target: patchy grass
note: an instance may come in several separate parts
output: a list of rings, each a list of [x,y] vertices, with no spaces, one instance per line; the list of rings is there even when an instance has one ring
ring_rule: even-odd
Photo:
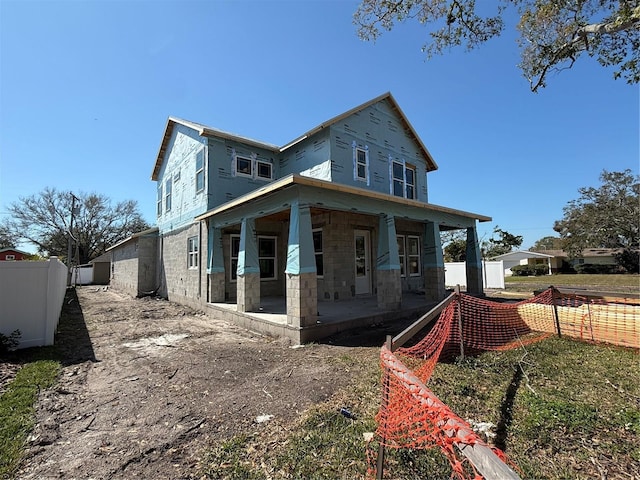
[[[544,288],[552,285],[558,287],[578,287],[587,289],[591,288],[601,290],[606,289],[626,292],[631,291],[640,292],[640,275],[622,274],[553,274],[555,275],[526,277],[512,276],[505,277],[505,286],[509,289],[520,287],[537,288]]]
[[[637,463],[640,448],[634,439],[640,431],[640,386],[637,380],[640,372],[637,352],[605,345],[596,346],[567,339],[550,338],[540,343],[502,353],[488,353],[457,365],[438,365],[431,382],[435,392],[463,418],[490,422],[496,425],[494,443],[505,451],[522,470],[525,478],[599,478],[606,474],[607,478],[625,478],[625,473],[640,475],[640,467]],[[508,389],[512,383],[518,387]]]
[[[34,405],[40,390],[47,388],[54,384],[60,369],[60,362],[56,360],[51,348],[40,348],[14,353],[15,357],[24,359],[24,365],[19,369],[14,378],[0,398],[0,478],[11,478],[22,457],[26,440],[34,425]]]
[[[476,422],[491,422],[494,426],[487,440],[502,448],[521,470],[523,478],[559,479],[564,478],[640,478],[640,393],[638,352],[602,345],[591,345],[564,338],[550,338],[542,342],[507,352],[492,352],[451,364],[438,364],[429,385],[431,389],[461,417]],[[357,357],[344,355],[334,360],[342,365],[352,365],[358,373],[350,387],[329,401],[311,409],[294,424],[273,422],[249,436],[236,437],[223,444],[211,447],[202,460],[203,478],[343,479],[364,478],[367,469],[365,433],[375,431],[375,417],[380,399],[378,348],[362,349]],[[387,450],[384,478],[449,478],[451,472],[447,460],[437,451]],[[356,416],[355,420],[347,418],[338,411],[341,406],[347,406]],[[374,442],[371,451],[377,452]]]

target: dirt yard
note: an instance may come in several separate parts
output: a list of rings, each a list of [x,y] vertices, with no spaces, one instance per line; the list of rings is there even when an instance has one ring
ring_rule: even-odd
[[[206,446],[241,432],[250,433],[265,427],[268,422],[291,423],[313,404],[326,401],[359,372],[334,360],[348,350],[349,355],[364,355],[375,361],[386,332],[381,329],[370,330],[360,338],[348,335],[300,348],[292,348],[283,342],[251,333],[183,306],[154,298],[134,299],[108,289],[87,286],[78,288],[66,303],[57,342],[65,357],[59,382],[53,389],[42,393],[37,406],[37,425],[29,441],[30,448],[18,474],[19,479],[197,478],[199,456]]]

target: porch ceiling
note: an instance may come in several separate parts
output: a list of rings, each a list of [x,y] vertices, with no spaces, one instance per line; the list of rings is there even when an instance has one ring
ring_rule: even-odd
[[[492,221],[490,217],[394,196],[360,188],[348,186],[296,175],[290,175],[215,208],[196,218],[197,221],[208,220],[218,227],[222,227],[237,223],[246,217],[262,217],[271,216],[275,219],[288,220],[289,210],[292,203],[296,201],[301,205],[328,210],[344,211],[378,216],[385,214],[416,221],[433,221],[447,228],[463,228],[475,226],[476,219],[481,222]]]

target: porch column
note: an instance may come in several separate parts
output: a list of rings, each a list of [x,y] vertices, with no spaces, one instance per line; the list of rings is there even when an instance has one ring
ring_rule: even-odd
[[[308,206],[300,206],[297,200],[291,203],[287,256],[287,263],[285,271],[286,279],[287,324],[296,327],[303,327],[315,325],[318,311],[317,286],[317,276],[310,210]]]
[[[208,259],[207,270],[209,285],[209,302],[224,302],[225,298],[225,274],[222,236],[221,229],[216,227],[210,222],[208,226],[207,259]]]
[[[257,244],[257,236],[255,230],[255,218],[243,218],[241,225],[241,229],[237,270],[237,311],[242,312],[259,311],[260,303],[260,275],[259,260]]]
[[[424,278],[425,298],[434,301],[440,301],[446,296],[445,283],[445,272],[442,245],[440,234],[439,224],[432,222],[426,222],[425,225],[423,245],[423,264]]]
[[[466,269],[467,293],[483,294],[483,285],[482,262],[480,248],[476,228],[474,227],[467,227],[466,254]]]
[[[379,221],[378,248],[376,266],[377,288],[377,303],[379,308],[385,310],[396,310],[400,308],[402,300],[402,291],[400,262],[396,234],[395,221],[395,217],[391,215],[381,215]]]

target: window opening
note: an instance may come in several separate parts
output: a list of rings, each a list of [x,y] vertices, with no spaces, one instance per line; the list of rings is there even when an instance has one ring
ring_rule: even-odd
[[[157,216],[161,216],[163,214],[162,213],[163,191],[161,182],[158,184],[157,193]]]
[[[204,190],[204,149],[201,149],[196,155],[196,166],[195,164],[196,172],[195,176],[196,178],[196,194]]]
[[[323,271],[324,267],[323,262],[323,234],[322,229],[317,229],[312,231],[316,268],[316,272],[318,277],[322,277],[324,272]]]
[[[198,237],[195,236],[188,238],[188,268],[193,269],[197,268],[199,263],[199,244]]]
[[[258,178],[260,178],[270,180],[272,179],[272,164],[270,163],[258,160],[257,163],[257,174]]]
[[[172,181],[170,177],[166,182],[165,187],[165,211],[168,212],[171,210],[171,203],[172,185]]]
[[[401,276],[404,277],[408,275],[412,277],[420,276],[421,272],[420,253],[420,236],[402,235],[398,235],[397,238]]]
[[[411,199],[415,199],[415,185],[416,171],[415,166],[397,161],[392,161],[392,194],[395,196]]]
[[[277,278],[277,250],[276,237],[262,236],[258,236],[258,249],[260,273],[261,280],[272,280]],[[237,271],[240,242],[240,235],[231,235],[230,254],[230,278],[233,282],[237,280]]]
[[[247,176],[252,177],[252,160],[249,158],[240,156],[236,156],[236,173],[243,176]]]

